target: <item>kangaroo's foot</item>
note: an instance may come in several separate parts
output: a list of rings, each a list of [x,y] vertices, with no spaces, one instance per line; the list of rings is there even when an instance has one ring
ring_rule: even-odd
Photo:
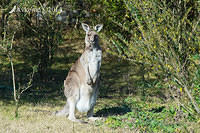
[[[68,117],[69,120],[74,122],[81,123],[87,123],[87,122],[79,119],[73,118]]]
[[[70,113],[69,112],[65,110],[60,110],[62,111],[57,111],[53,112],[53,115],[60,116],[66,116]]]
[[[95,121],[103,119],[100,117],[94,117],[92,116],[87,118],[91,121]]]

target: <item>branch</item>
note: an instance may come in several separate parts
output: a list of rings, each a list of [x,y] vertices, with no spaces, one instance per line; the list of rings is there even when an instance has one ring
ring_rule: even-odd
[[[12,58],[12,54],[11,51],[9,51],[8,56],[10,61],[12,74],[13,85],[14,93],[14,99],[17,103],[18,101],[16,94],[16,90],[15,77],[14,67]],[[11,41],[11,48],[10,48],[12,51],[12,48],[15,32],[14,34]],[[6,34],[4,37],[5,39]],[[6,50],[7,50],[7,49],[6,48]]]
[[[196,111],[196,112],[200,114],[200,110],[198,106],[192,96],[188,90],[188,87],[184,84],[186,83],[181,83],[176,77],[175,79],[180,85],[184,87],[184,89],[187,94],[189,98],[192,103],[192,104],[194,107]]]
[[[188,90],[187,86],[185,85],[184,84],[184,89],[186,92],[193,105],[195,108],[196,112],[200,114],[200,110],[198,106],[192,96]]]
[[[171,88],[171,85],[169,85],[169,89],[172,96],[179,105],[180,106],[181,106],[186,110],[192,114],[192,112],[184,106],[185,105],[181,103],[178,98],[175,97],[173,92]],[[180,108],[180,107],[179,106],[179,108]]]
[[[35,72],[34,68],[33,71],[30,77],[30,79],[26,86],[27,87],[23,87],[22,92],[21,90],[20,95],[27,90],[32,86],[33,79]]]

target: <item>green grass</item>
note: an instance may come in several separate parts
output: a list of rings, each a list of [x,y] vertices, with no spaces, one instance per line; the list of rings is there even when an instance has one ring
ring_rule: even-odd
[[[122,128],[126,127],[132,129],[137,129],[141,132],[166,132],[170,133],[179,132],[195,132],[195,133],[200,131],[199,120],[200,119],[195,119],[189,114],[178,109],[176,103],[172,101],[165,103],[157,98],[155,97],[149,97],[144,101],[139,98],[131,97],[129,97],[124,100],[124,104],[131,108],[131,112],[129,112],[123,115],[113,116],[108,117],[105,122],[109,127],[116,128],[120,127]],[[152,99],[156,99],[153,102]]]

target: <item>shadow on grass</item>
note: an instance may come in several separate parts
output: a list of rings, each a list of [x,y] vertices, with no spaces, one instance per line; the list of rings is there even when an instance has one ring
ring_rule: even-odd
[[[95,113],[95,116],[100,117],[106,117],[116,115],[123,115],[129,112],[131,112],[131,110],[128,106],[124,105],[125,106],[118,107],[104,108],[100,110]]]

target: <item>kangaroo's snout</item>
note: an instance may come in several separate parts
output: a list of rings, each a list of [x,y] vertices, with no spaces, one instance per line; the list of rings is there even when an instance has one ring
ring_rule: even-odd
[[[90,43],[94,43],[98,41],[98,36],[96,32],[92,31],[93,32],[88,33],[88,40]]]
[[[98,40],[98,35],[94,35],[94,39],[95,41]]]

